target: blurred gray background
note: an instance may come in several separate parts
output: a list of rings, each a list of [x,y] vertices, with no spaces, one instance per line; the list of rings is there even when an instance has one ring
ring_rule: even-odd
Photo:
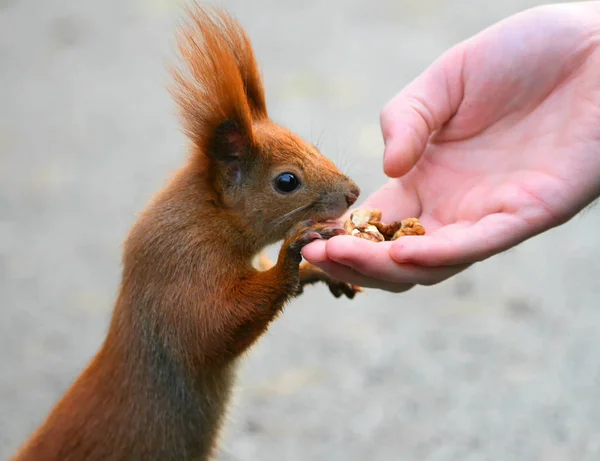
[[[245,361],[223,444],[222,460],[395,460],[583,461],[600,459],[600,238],[600,211],[593,209],[564,226],[480,265],[441,285],[394,296],[372,290],[353,302],[333,299],[325,287],[314,287],[290,306]],[[184,143],[165,84],[167,63],[174,57],[174,26],[182,11],[176,0],[0,0],[0,459],[6,459],[31,432],[99,347],[107,326],[120,275],[120,246],[136,214],[185,157]],[[342,165],[368,195],[383,181],[378,113],[386,102],[448,47],[512,13],[543,2],[528,0],[328,0],[234,0],[221,2],[239,18],[251,36],[264,73],[270,111],[274,118],[314,142],[320,137],[323,152]]]

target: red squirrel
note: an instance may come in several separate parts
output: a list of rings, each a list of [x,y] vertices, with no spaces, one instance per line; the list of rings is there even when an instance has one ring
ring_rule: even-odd
[[[250,41],[238,22],[222,10],[195,6],[178,36],[183,65],[175,69],[172,93],[181,110],[184,130],[191,142],[191,151],[186,163],[140,215],[125,241],[121,284],[106,338],[99,351],[15,457],[13,461],[123,461],[208,460],[214,457],[239,357],[257,341],[287,302],[299,295],[306,284],[324,281],[335,296],[353,297],[359,288],[330,278],[317,268],[301,261],[301,248],[315,239],[326,239],[346,232],[330,221],[341,217],[360,195],[359,188],[314,147],[268,117],[263,86]],[[260,259],[261,270],[252,264],[265,246],[284,240],[275,265]]]

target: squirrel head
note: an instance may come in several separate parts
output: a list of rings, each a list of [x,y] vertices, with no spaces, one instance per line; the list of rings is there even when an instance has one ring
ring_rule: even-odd
[[[179,35],[179,48],[185,66],[174,70],[175,84],[173,94],[180,107],[186,133],[194,145],[191,161],[200,164],[221,208],[227,212],[230,223],[251,232],[259,247],[281,240],[294,224],[304,219],[325,220],[339,218],[357,199],[361,191],[353,181],[337,169],[334,164],[311,145],[287,129],[273,122],[268,116],[262,80],[249,39],[237,21],[223,11],[213,8],[197,7],[189,13],[191,20]]]

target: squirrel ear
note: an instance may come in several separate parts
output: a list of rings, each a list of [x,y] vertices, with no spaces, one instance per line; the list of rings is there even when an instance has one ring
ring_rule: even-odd
[[[249,147],[249,138],[240,125],[234,121],[228,120],[217,126],[209,155],[215,160],[227,163],[239,160],[247,151]]]
[[[249,136],[237,122],[229,120],[219,124],[215,130],[214,137],[208,152],[210,158],[218,165],[228,182],[234,184],[240,181],[242,174],[242,169],[244,158],[249,150],[250,144]]]

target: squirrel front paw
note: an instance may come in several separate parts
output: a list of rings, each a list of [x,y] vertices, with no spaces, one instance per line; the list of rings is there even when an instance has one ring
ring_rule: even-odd
[[[296,226],[288,235],[281,249],[279,262],[287,269],[294,280],[295,289],[293,293],[297,296],[302,293],[306,285],[322,282],[326,283],[333,296],[337,298],[344,296],[353,299],[357,293],[362,292],[362,288],[333,278],[321,269],[309,263],[300,264],[302,258],[301,251],[303,247],[316,240],[327,239],[339,235],[348,235],[344,229],[328,223],[318,223],[314,221],[305,221]]]
[[[312,220],[301,222],[292,230],[284,243],[287,254],[295,263],[300,263],[302,259],[301,250],[307,245],[313,241],[321,239],[328,239],[335,236],[347,234],[344,228],[334,227],[330,224],[318,223]]]

